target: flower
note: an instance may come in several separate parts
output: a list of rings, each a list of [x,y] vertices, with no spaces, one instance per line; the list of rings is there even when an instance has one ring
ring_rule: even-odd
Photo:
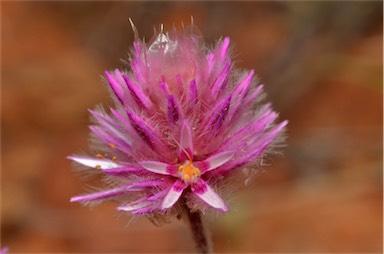
[[[7,254],[9,252],[9,248],[8,247],[4,247],[0,249],[0,254]]]
[[[217,192],[223,183],[225,178],[247,169],[253,169],[260,165],[262,159],[276,144],[281,143],[287,121],[276,124],[277,114],[271,109],[271,105],[261,103],[264,98],[263,85],[257,85],[253,70],[247,71],[237,69],[231,61],[229,50],[230,38],[224,38],[210,51],[200,37],[189,30],[185,29],[181,31],[174,30],[169,33],[160,32],[149,45],[136,39],[134,43],[132,57],[130,61],[130,71],[106,71],[105,75],[115,104],[107,114],[103,109],[91,110],[95,124],[90,127],[98,153],[96,157],[88,156],[69,156],[70,159],[105,177],[106,186],[99,192],[72,197],[71,202],[92,202],[114,200],[119,203],[118,210],[131,212],[135,214],[167,214],[179,203],[184,202],[190,209],[203,210],[209,207],[222,211],[228,211],[226,203]]]

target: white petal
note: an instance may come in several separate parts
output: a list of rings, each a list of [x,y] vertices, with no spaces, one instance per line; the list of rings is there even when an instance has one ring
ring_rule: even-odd
[[[165,163],[154,161],[143,161],[139,163],[143,168],[151,172],[152,172],[165,175],[170,175],[169,171],[168,173],[167,171],[167,167],[171,165]]]
[[[217,209],[224,211],[228,211],[228,209],[225,204],[223,200],[219,197],[217,193],[212,190],[202,179],[199,184],[200,186],[197,191],[192,188],[193,192],[209,205]]]
[[[207,162],[209,165],[208,169],[205,171],[209,171],[215,169],[229,161],[234,155],[235,153],[235,151],[226,151],[214,155],[206,159],[204,162]]]
[[[121,167],[121,166],[114,162],[110,160],[104,159],[97,159],[90,157],[82,157],[70,156],[66,158],[68,158],[78,163],[89,167],[102,169],[106,169],[117,168]]]
[[[186,186],[183,182],[179,181],[176,181],[167,194],[162,204],[162,209],[166,209],[172,207],[177,201],[180,197],[182,193]]]

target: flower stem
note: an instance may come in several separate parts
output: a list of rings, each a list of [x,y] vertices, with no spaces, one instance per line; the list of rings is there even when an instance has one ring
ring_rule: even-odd
[[[197,253],[199,253],[206,254],[211,253],[211,249],[210,242],[203,224],[202,219],[202,214],[200,211],[192,212],[186,204],[184,202],[183,207],[183,208],[188,219],[192,234],[193,237],[196,245],[196,249]]]

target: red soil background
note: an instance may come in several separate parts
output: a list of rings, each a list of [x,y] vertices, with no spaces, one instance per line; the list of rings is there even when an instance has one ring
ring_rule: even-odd
[[[205,220],[212,235],[215,252],[312,253],[357,253],[382,252],[383,244],[383,173],[383,132],[382,86],[383,82],[383,25],[382,2],[125,2],[1,2],[1,246],[8,246],[11,253],[150,252],[194,252],[188,229],[182,221],[175,221],[162,227],[154,227],[145,217],[129,222],[131,216],[119,216],[111,202],[90,210],[76,203],[69,203],[69,198],[84,191],[85,181],[73,172],[66,156],[87,149],[88,139],[88,109],[100,103],[110,104],[107,92],[100,81],[103,70],[124,67],[120,59],[127,56],[134,37],[127,18],[133,18],[141,37],[152,38],[152,27],[163,23],[166,30],[183,22],[188,25],[191,16],[209,44],[222,36],[231,36],[239,66],[256,71],[264,84],[270,100],[283,119],[289,119],[287,146],[283,156],[276,157],[250,187],[233,194],[230,204],[230,212],[224,215],[206,216]]]

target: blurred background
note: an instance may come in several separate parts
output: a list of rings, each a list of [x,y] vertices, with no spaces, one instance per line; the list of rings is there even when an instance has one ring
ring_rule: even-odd
[[[188,25],[191,17],[210,45],[222,36],[230,36],[239,66],[248,69],[254,69],[264,84],[270,100],[282,119],[289,119],[287,145],[283,156],[277,157],[249,187],[233,195],[229,214],[205,217],[213,239],[215,252],[312,253],[382,253],[383,243],[383,131],[383,1],[371,2],[300,2],[99,2],[95,1],[27,2],[1,1],[1,246],[8,246],[11,253],[17,253],[158,252],[193,252],[194,248],[187,227],[180,221],[155,228],[146,218],[131,219],[129,215],[120,216],[115,210],[115,204],[109,203],[90,209],[68,201],[71,196],[84,192],[85,181],[74,172],[65,156],[88,149],[88,109],[102,103],[106,105],[111,102],[101,82],[102,71],[123,67],[122,58],[127,58],[134,37],[127,18],[133,18],[140,35],[148,40],[153,36],[153,28],[163,24],[166,30],[183,23]]]

